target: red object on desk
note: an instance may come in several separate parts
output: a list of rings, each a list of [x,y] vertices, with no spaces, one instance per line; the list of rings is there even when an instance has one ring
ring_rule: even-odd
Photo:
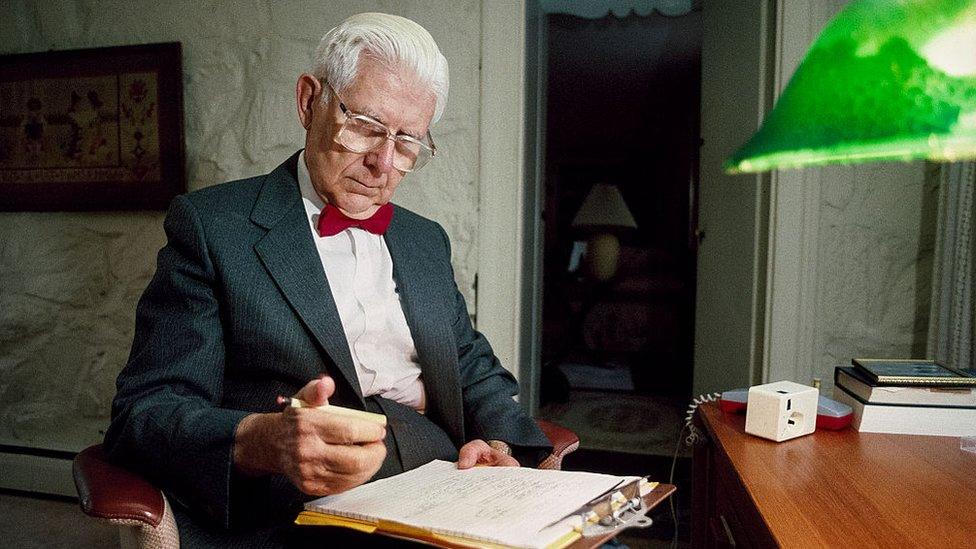
[[[820,395],[816,423],[816,429],[839,430],[847,428],[853,420],[853,412],[849,407]],[[723,392],[719,401],[720,410],[724,413],[743,413],[747,409],[748,389],[737,389]],[[844,411],[837,410],[843,406]]]
[[[735,413],[744,412],[747,407],[747,402],[730,399],[722,397],[719,402],[721,411],[724,413]]]

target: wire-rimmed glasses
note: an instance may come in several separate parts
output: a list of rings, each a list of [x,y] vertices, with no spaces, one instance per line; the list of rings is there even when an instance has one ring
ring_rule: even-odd
[[[345,118],[334,139],[338,143],[350,151],[359,154],[370,152],[380,147],[388,140],[392,140],[394,144],[393,167],[399,171],[406,173],[421,169],[437,152],[429,130],[424,138],[428,143],[408,135],[394,133],[385,125],[371,117],[349,110],[330,83],[329,88],[339,101],[339,107]]]

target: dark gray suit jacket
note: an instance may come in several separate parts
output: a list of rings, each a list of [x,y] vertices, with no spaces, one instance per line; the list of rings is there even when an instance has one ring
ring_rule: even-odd
[[[281,475],[252,480],[237,476],[232,467],[232,446],[237,423],[248,413],[276,411],[275,395],[290,395],[325,371],[337,381],[333,403],[388,415],[387,458],[376,478],[411,469],[435,458],[456,459],[458,448],[470,439],[500,439],[515,446],[519,460],[533,463],[549,448],[548,440],[511,397],[518,391],[514,378],[501,367],[484,337],[473,328],[452,273],[448,237],[439,225],[398,206],[385,238],[393,261],[395,283],[420,360],[427,396],[426,416],[382,397],[363,398],[338,313],[311,234],[296,177],[297,154],[269,174],[212,187],[175,198],[164,221],[169,243],[159,252],[157,271],[137,306],[135,338],[128,363],[120,374],[105,446],[112,457],[142,472],[164,488],[182,518],[186,512],[207,527],[250,529],[291,520],[303,501],[310,500]]]

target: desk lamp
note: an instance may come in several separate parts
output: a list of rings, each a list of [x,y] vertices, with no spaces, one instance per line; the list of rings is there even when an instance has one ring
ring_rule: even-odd
[[[851,3],[828,24],[806,55],[758,132],[727,161],[724,168],[730,173],[753,172],[829,164],[921,159],[948,161],[976,158],[976,0],[859,0]]]
[[[622,196],[615,185],[604,183],[597,183],[590,190],[572,223],[573,227],[589,235],[587,240],[586,261],[589,275],[598,281],[607,281],[616,273],[620,247],[617,235],[621,230],[634,229],[637,225]]]

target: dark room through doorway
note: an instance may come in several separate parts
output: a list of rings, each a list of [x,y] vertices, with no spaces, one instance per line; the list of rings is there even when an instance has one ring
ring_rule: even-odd
[[[548,60],[545,110],[543,331],[541,351],[540,414],[580,433],[583,449],[650,455],[672,455],[692,384],[695,284],[697,167],[700,142],[701,12],[695,9],[684,16],[667,16],[657,13],[588,19],[565,14],[548,14],[547,42]]]

